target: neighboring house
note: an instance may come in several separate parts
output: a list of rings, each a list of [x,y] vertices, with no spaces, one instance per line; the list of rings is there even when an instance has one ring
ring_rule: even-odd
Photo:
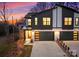
[[[79,29],[78,31],[79,27],[79,12],[70,8],[64,6],[56,5],[55,7],[50,9],[46,10],[36,13],[29,13],[25,16],[27,29],[26,30],[26,40],[30,39],[34,41],[51,41],[59,39],[62,40],[79,40]]]

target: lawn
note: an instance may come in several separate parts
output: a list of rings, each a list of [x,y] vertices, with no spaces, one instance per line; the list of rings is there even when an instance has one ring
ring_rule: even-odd
[[[12,49],[15,45],[14,46],[12,42],[11,44],[6,44],[0,45],[0,57],[4,56],[4,57],[9,54],[7,54],[8,52],[8,51]]]
[[[23,53],[19,56],[22,57],[30,57],[31,56],[32,48],[34,46],[30,45],[25,45],[24,48]]]

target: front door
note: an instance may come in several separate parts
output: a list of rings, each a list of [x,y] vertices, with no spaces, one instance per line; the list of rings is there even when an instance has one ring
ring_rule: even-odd
[[[55,38],[54,36],[54,40],[60,39],[60,32],[59,31],[55,31],[54,34]]]
[[[26,30],[25,33],[26,37],[25,41],[26,43],[30,43],[32,39],[32,31],[30,30]]]

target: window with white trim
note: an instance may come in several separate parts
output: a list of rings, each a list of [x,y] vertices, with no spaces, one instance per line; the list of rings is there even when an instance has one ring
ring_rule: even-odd
[[[31,19],[28,19],[28,25],[31,26]]]

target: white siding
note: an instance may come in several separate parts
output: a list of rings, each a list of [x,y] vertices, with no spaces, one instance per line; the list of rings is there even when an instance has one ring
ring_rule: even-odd
[[[53,9],[53,13],[52,11],[53,15],[52,18],[53,16],[52,21],[53,19],[52,23],[53,22],[52,26],[55,27],[56,27],[56,9]]]
[[[60,7],[56,8],[58,9],[57,12],[57,16],[58,14],[57,19],[57,27],[62,27],[62,8]]]
[[[79,17],[79,13],[74,13],[74,17]]]
[[[62,8],[60,7],[58,7],[54,9],[53,10],[52,14],[53,12],[53,17],[52,15],[53,19],[52,17],[53,23],[53,25],[51,26],[56,27],[62,27]]]
[[[75,25],[75,17],[79,17],[79,13],[74,13],[74,27],[78,27],[76,26]]]

